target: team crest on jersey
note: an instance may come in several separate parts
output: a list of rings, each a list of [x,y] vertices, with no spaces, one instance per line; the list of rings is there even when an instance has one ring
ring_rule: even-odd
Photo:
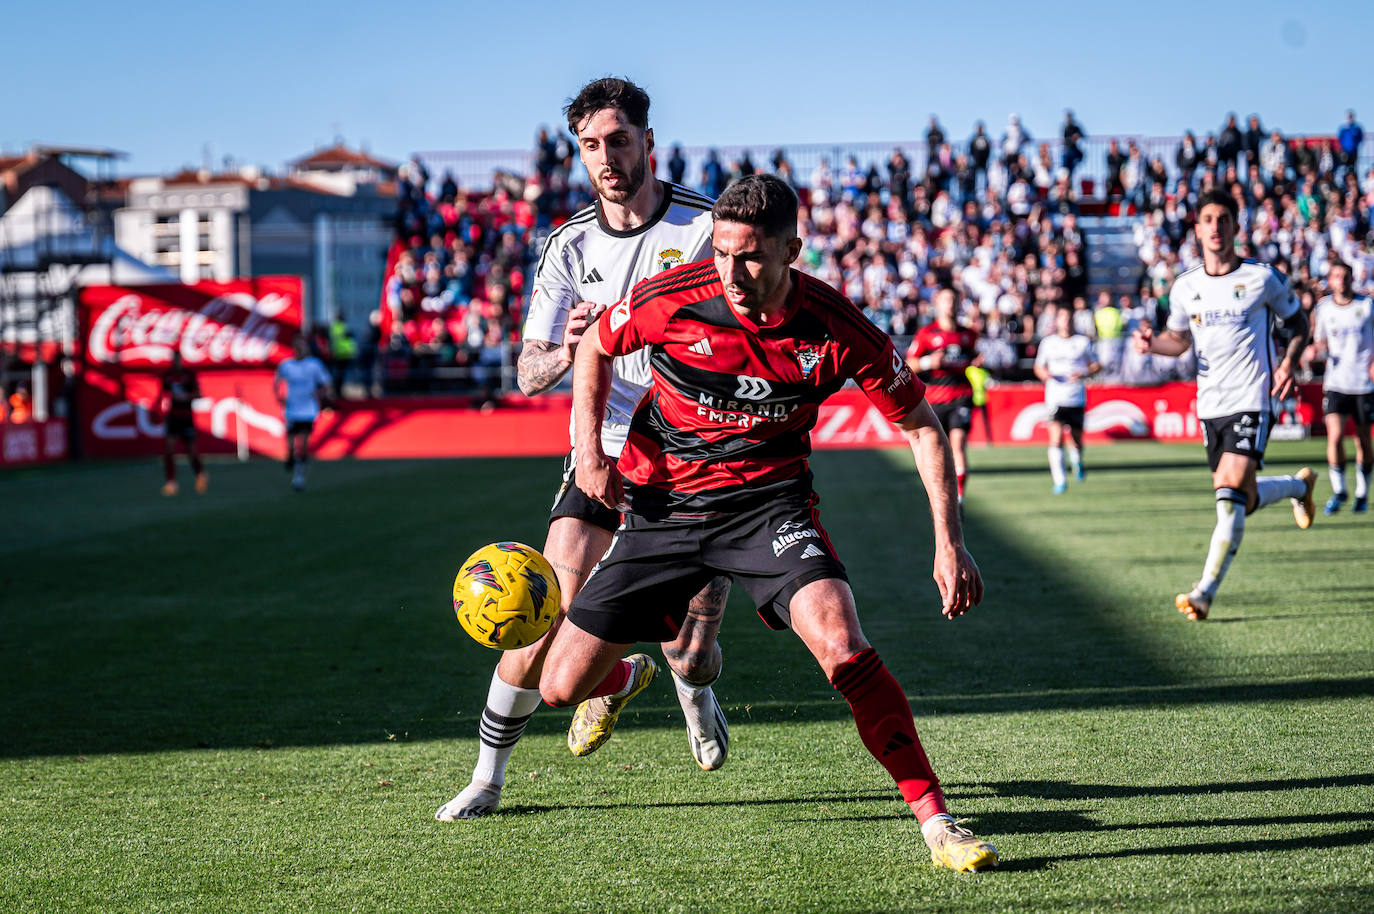
[[[1247,288],[1244,283],[1238,283],[1233,288],[1233,297],[1237,300],[1242,300],[1245,296]]]
[[[819,363],[821,359],[821,353],[819,349],[810,347],[804,348],[799,347],[796,351],[795,355],[804,379],[809,377],[809,376]]]
[[[668,248],[659,252],[657,256],[658,263],[661,270],[666,270],[677,265],[684,263],[684,255],[682,251],[674,248]]]
[[[1190,315],[1190,319],[1193,324],[1200,327],[1203,325],[1203,316],[1200,312]]]

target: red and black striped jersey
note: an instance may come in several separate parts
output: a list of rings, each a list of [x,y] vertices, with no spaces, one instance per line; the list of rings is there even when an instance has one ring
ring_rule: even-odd
[[[951,330],[942,330],[937,321],[918,330],[906,354],[906,360],[910,362],[936,352],[944,354],[941,367],[917,374],[927,386],[927,398],[932,404],[944,403],[973,394],[965,371],[977,356],[976,345],[978,336],[975,331],[961,327]]]
[[[619,461],[631,510],[652,518],[677,513],[731,511],[762,504],[786,493],[810,493],[810,436],[821,403],[852,378],[888,420],[899,421],[921,402],[925,386],[913,376],[886,335],[872,324],[852,302],[822,282],[792,269],[792,289],[783,312],[766,326],[757,325],[728,305],[712,260],[680,266],[636,285],[629,298],[616,304],[598,320],[599,341],[606,352],[616,357],[648,347],[652,385],[633,416],[626,446]]]
[[[184,368],[178,371],[168,371],[162,378],[162,391],[169,401],[168,415],[180,418],[188,418],[192,416],[194,401],[201,395],[196,374]]]

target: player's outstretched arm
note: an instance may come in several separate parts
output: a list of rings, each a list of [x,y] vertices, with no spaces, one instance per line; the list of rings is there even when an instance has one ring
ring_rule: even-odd
[[[522,393],[528,396],[534,396],[544,392],[555,386],[573,365],[577,346],[590,323],[598,316],[603,307],[589,302],[581,302],[569,309],[565,324],[564,337],[562,343],[526,338],[517,361],[517,384]]]
[[[1182,355],[1192,346],[1192,334],[1182,334],[1168,328],[1156,335],[1151,329],[1142,327],[1133,334],[1133,343],[1137,353],[1143,355],[1151,353],[1171,357]]]
[[[585,345],[580,346],[576,354],[573,389],[574,424],[576,428],[574,447],[577,461],[575,480],[579,488],[590,498],[611,508],[620,508],[624,500],[622,480],[615,461],[605,454],[601,442],[602,423],[610,392],[613,360],[603,349],[594,331],[587,335]]]
[[[933,576],[941,593],[943,614],[952,620],[981,602],[985,590],[978,567],[964,545],[952,451],[946,436],[929,404],[923,400],[898,425],[909,441],[918,471],[928,495],[934,527],[935,553]]]

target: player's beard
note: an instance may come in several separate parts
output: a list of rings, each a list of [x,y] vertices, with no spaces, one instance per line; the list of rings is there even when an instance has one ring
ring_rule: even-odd
[[[627,175],[621,173],[624,179],[618,188],[610,188],[598,179],[593,179],[594,188],[600,197],[611,203],[622,204],[633,197],[640,190],[644,183],[646,174],[645,161],[641,158]]]

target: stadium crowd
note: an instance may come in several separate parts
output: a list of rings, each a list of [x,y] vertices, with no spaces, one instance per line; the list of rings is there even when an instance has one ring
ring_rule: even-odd
[[[1094,339],[1106,378],[1140,385],[1193,376],[1190,361],[1135,355],[1125,343],[1141,320],[1159,325],[1168,308],[1168,288],[1177,274],[1200,261],[1190,230],[1198,194],[1212,187],[1226,188],[1240,203],[1242,255],[1271,263],[1290,276],[1305,308],[1314,307],[1328,264],[1338,255],[1354,266],[1357,288],[1366,288],[1374,269],[1368,209],[1374,200],[1374,168],[1361,181],[1356,165],[1363,134],[1352,111],[1334,138],[1292,138],[1265,128],[1254,114],[1242,125],[1230,114],[1217,134],[1184,134],[1170,164],[1133,141],[1107,143],[1102,184],[1074,179],[1085,158],[1086,131],[1068,111],[1056,143],[1036,142],[1014,114],[996,137],[980,121],[965,143],[952,142],[935,116],[926,128],[926,160],[918,167],[898,148],[883,164],[821,160],[807,175],[798,175],[780,148],[762,166],[795,186],[802,201],[800,268],[842,289],[881,329],[901,339],[933,320],[932,294],[944,284],[957,290],[963,322],[978,331],[985,366],[994,379],[1027,380],[1038,340],[1053,332],[1055,309],[1072,308],[1074,329]],[[401,168],[393,248],[383,301],[360,355],[368,380],[384,381],[389,389],[475,389],[490,395],[501,386],[501,371],[514,363],[528,283],[548,232],[590,201],[570,138],[540,130],[530,175],[497,172],[490,192],[468,193],[448,174],[434,184],[418,159]],[[1090,287],[1084,211],[1128,218],[1141,263],[1139,283],[1125,295]],[[712,196],[758,168],[748,153],[724,163],[713,150],[693,176],[679,146],[673,148],[658,174]]]

